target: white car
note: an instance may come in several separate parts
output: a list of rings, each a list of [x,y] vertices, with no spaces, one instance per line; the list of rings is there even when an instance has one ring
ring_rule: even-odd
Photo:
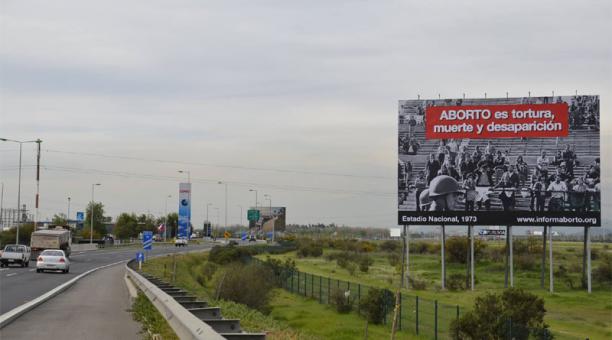
[[[37,258],[37,267],[36,271],[40,273],[46,270],[58,270],[64,273],[69,273],[70,263],[68,259],[63,250],[48,250],[43,251]]]
[[[176,238],[175,241],[175,247],[183,247],[187,246],[188,242],[189,241],[185,238]]]

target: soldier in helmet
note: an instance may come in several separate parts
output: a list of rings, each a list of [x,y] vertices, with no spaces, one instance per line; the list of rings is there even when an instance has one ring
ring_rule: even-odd
[[[428,211],[430,210],[431,200],[429,196],[429,189],[425,189],[420,193],[419,198],[419,207],[420,211]]]
[[[428,190],[430,198],[432,202],[429,209],[431,211],[455,211],[459,210],[460,197],[462,196],[461,186],[459,184],[454,178],[444,175],[440,175],[433,179],[431,182]]]

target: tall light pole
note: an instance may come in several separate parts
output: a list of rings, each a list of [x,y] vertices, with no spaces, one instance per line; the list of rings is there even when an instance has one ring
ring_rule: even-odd
[[[167,223],[167,211],[168,199],[172,197],[172,195],[167,195],[165,199],[164,219],[164,241],[168,240],[167,239],[167,228],[168,230]]]
[[[257,208],[258,202],[258,191],[255,189],[249,189],[250,192],[255,192],[255,208]]]
[[[240,208],[240,227],[244,226],[243,225],[242,220],[243,222],[243,209],[242,205],[238,205],[236,206]]]
[[[70,209],[71,197],[68,197],[67,199],[68,203],[67,212],[67,222],[69,225],[70,215]]]
[[[228,208],[228,187],[227,182],[218,181],[218,184],[223,184],[225,187],[225,206],[224,210],[225,216],[225,228],[229,227],[228,226],[227,223],[228,211],[227,206]]]
[[[217,230],[219,227],[219,208],[215,207],[214,208],[216,211],[217,221],[216,226],[217,224]]]
[[[93,244],[93,233],[94,213],[94,190],[95,186],[99,186],[102,184],[98,183],[94,183],[96,184],[92,184],[92,191],[91,210],[91,214],[90,233],[90,244]]]
[[[274,242],[275,236],[275,221],[273,221],[272,207],[271,196],[265,193],[264,198],[269,201],[269,212],[272,222],[272,242]]]
[[[22,161],[22,145],[25,143],[37,143],[41,140],[22,141],[12,140],[13,139],[0,138],[0,141],[11,142],[19,143],[19,159],[18,182],[18,187],[17,208],[17,212],[18,216],[16,232],[16,244],[19,244],[19,230],[22,219],[21,212],[20,192],[21,186]]]

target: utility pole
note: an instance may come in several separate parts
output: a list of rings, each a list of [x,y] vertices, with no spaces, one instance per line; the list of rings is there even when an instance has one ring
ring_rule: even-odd
[[[36,187],[35,208],[34,229],[35,230],[36,230],[38,221],[39,213],[39,194],[40,172],[40,162],[41,146],[42,140],[38,139],[35,141],[37,145],[37,158],[36,179]]]
[[[70,209],[71,197],[68,197],[67,199],[68,203],[67,212],[67,222],[69,225],[70,217]]]

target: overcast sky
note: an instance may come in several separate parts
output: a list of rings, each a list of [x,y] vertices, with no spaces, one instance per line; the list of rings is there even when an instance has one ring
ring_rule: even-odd
[[[100,183],[94,198],[103,202],[109,215],[127,212],[162,214],[168,194],[168,211],[177,211],[178,182],[186,178],[176,170],[189,170],[193,181],[193,223],[200,227],[210,202],[210,220],[224,219],[224,191],[218,180],[229,182],[228,223],[240,223],[240,208],[255,204],[255,188],[262,204],[269,205],[263,194],[271,195],[272,205],[286,206],[288,223],[334,222],[347,225],[389,227],[397,221],[397,100],[420,97],[476,97],[516,96],[582,93],[601,95],[603,176],[610,173],[612,122],[609,116],[612,98],[612,1],[606,1],[410,1],[96,1],[0,1],[0,137],[22,140],[42,139],[41,217],[46,218],[67,210],[67,196],[72,198],[71,212],[82,211],[91,197],[91,183]],[[18,144],[0,142],[0,180],[4,185],[4,207],[16,207]],[[24,144],[22,202],[33,208],[35,192],[35,144]],[[604,194],[604,220],[611,220],[609,195]],[[610,176],[604,177],[604,191],[610,191]]]

